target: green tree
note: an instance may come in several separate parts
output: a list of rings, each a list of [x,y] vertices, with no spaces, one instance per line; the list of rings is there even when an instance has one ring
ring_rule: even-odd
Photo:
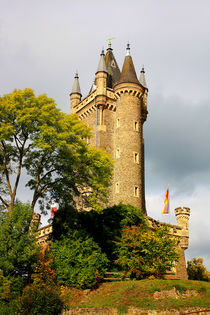
[[[210,281],[210,274],[206,268],[203,264],[203,259],[201,258],[193,258],[193,259],[187,262],[187,268],[188,276],[190,280],[191,280]]]
[[[38,199],[42,210],[50,197],[50,192],[55,191],[61,203],[66,203],[73,202],[76,196],[82,196],[85,203],[97,209],[100,209],[100,202],[105,202],[107,194],[107,187],[109,186],[112,173],[112,164],[107,153],[99,149],[89,147],[82,139],[91,136],[90,129],[78,119],[76,115],[68,115],[57,109],[54,100],[45,95],[35,96],[33,90],[29,89],[22,90],[14,90],[13,93],[0,97],[0,198],[1,206],[8,209],[10,213],[14,206],[16,198],[18,186],[21,179],[22,170],[25,169],[29,178],[25,183],[33,192],[33,197],[31,203],[31,207],[33,210]]]
[[[73,287],[77,287],[83,289],[92,287],[102,278],[108,264],[108,260],[105,254],[101,250],[97,243],[85,233],[74,231],[73,233],[62,237],[59,241],[54,241],[51,245],[51,251],[53,258],[53,263],[52,265],[56,272],[58,281],[60,285],[65,285]]]
[[[0,268],[1,272],[0,281],[0,285],[1,297],[7,299],[11,298],[15,293],[19,294],[22,289],[24,284],[29,281],[33,270],[37,262],[38,252],[39,248],[36,244],[35,236],[30,224],[32,219],[32,212],[29,205],[24,205],[18,202],[15,206],[11,215],[7,212],[0,212]]]
[[[174,261],[176,261],[179,256],[176,251],[177,247],[177,241],[171,238],[168,234],[168,228],[164,226],[157,227],[154,231],[147,227],[143,226],[133,226],[129,227],[125,227],[122,234],[122,238],[117,242],[118,249],[117,250],[118,258],[115,262],[118,264],[130,275],[140,279],[151,276],[160,277],[165,274],[166,271],[171,269],[174,265]]]

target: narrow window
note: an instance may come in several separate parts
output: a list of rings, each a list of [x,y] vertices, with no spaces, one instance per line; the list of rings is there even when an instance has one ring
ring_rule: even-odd
[[[134,124],[134,129],[135,131],[139,131],[139,125],[137,121],[135,121]]]
[[[139,154],[135,152],[134,153],[134,162],[138,164],[139,164]]]
[[[120,119],[117,119],[117,129],[120,125]]]
[[[134,195],[135,197],[139,197],[139,190],[138,186],[135,186],[134,189]]]
[[[119,158],[120,156],[120,149],[118,149],[120,148],[116,149],[116,158]]]
[[[119,193],[119,183],[116,183],[116,193]]]

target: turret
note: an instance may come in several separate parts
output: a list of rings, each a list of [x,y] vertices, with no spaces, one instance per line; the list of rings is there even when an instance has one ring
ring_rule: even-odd
[[[143,97],[145,89],[140,83],[137,77],[132,58],[130,54],[130,46],[128,43],[126,51],[126,54],[121,74],[118,82],[114,87],[115,96],[117,100],[116,109],[115,149],[115,172],[116,198],[116,203],[122,200],[126,203],[129,203],[137,207],[146,214],[145,203],[144,178],[144,151],[143,128],[143,124],[146,119],[147,110],[145,108],[143,101]],[[121,182],[121,178],[123,178],[123,182]]]
[[[181,242],[181,247],[184,249],[188,248],[189,229],[189,224],[190,208],[184,207],[180,207],[175,209],[175,213],[178,225],[178,226],[182,228],[181,235],[182,237]]]
[[[146,79],[145,78],[145,74],[144,67],[142,67],[140,74],[140,80],[139,81],[141,85],[145,88],[147,88]]]
[[[70,92],[71,108],[71,113],[74,113],[76,110],[77,105],[80,103],[82,95],[81,93],[79,81],[79,77],[77,71],[74,78],[74,81],[71,93]]]
[[[104,50],[103,49],[100,55],[100,59],[97,70],[95,79],[96,91],[96,96],[95,100],[98,111],[98,115],[97,122],[98,125],[103,125],[103,110],[106,103],[107,87],[107,71],[106,67]]]

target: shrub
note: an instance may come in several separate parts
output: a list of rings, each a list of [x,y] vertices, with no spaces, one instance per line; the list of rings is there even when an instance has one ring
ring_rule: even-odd
[[[124,270],[131,276],[141,279],[153,275],[156,277],[161,277],[165,272],[173,267],[175,261],[178,259],[179,255],[176,253],[177,241],[169,237],[168,232],[168,228],[164,226],[157,227],[155,231],[152,231],[151,229],[140,226],[134,226],[130,227],[125,227],[122,234],[122,238],[116,243],[118,247],[117,251],[118,255],[118,260],[117,258],[116,263],[123,267]]]
[[[19,314],[32,314],[55,315],[60,314],[64,306],[60,296],[59,288],[55,287],[31,285],[24,288],[23,293],[21,298],[17,303],[17,309],[19,310]]]
[[[76,231],[63,237],[61,240],[53,242],[51,246],[51,251],[53,258],[53,263],[52,265],[56,272],[58,281],[60,285],[64,285],[71,286],[84,289],[93,287],[102,278],[108,264],[108,260],[105,254],[101,250],[99,246],[94,242],[92,238],[89,237],[84,233]]]

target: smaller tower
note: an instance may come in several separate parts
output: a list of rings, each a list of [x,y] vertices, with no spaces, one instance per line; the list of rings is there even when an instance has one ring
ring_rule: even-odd
[[[181,237],[182,235],[181,243],[182,244],[180,244],[183,249],[187,249],[188,248],[189,230],[189,224],[190,208],[184,207],[180,207],[175,209],[175,213],[177,220],[178,226],[182,228]]]
[[[147,86],[145,76],[144,66],[143,66],[140,73],[140,77],[139,81],[141,85],[145,88],[147,88]]]
[[[76,112],[76,108],[79,103],[80,103],[82,95],[81,93],[79,81],[79,77],[77,71],[74,78],[75,79],[74,82],[71,93],[70,92],[71,108],[71,113],[75,113]]]
[[[97,70],[95,79],[96,89],[96,104],[102,111],[102,106],[105,105],[106,101],[106,97],[107,79],[107,71],[106,67],[104,50],[103,49],[100,55],[100,59]]]

